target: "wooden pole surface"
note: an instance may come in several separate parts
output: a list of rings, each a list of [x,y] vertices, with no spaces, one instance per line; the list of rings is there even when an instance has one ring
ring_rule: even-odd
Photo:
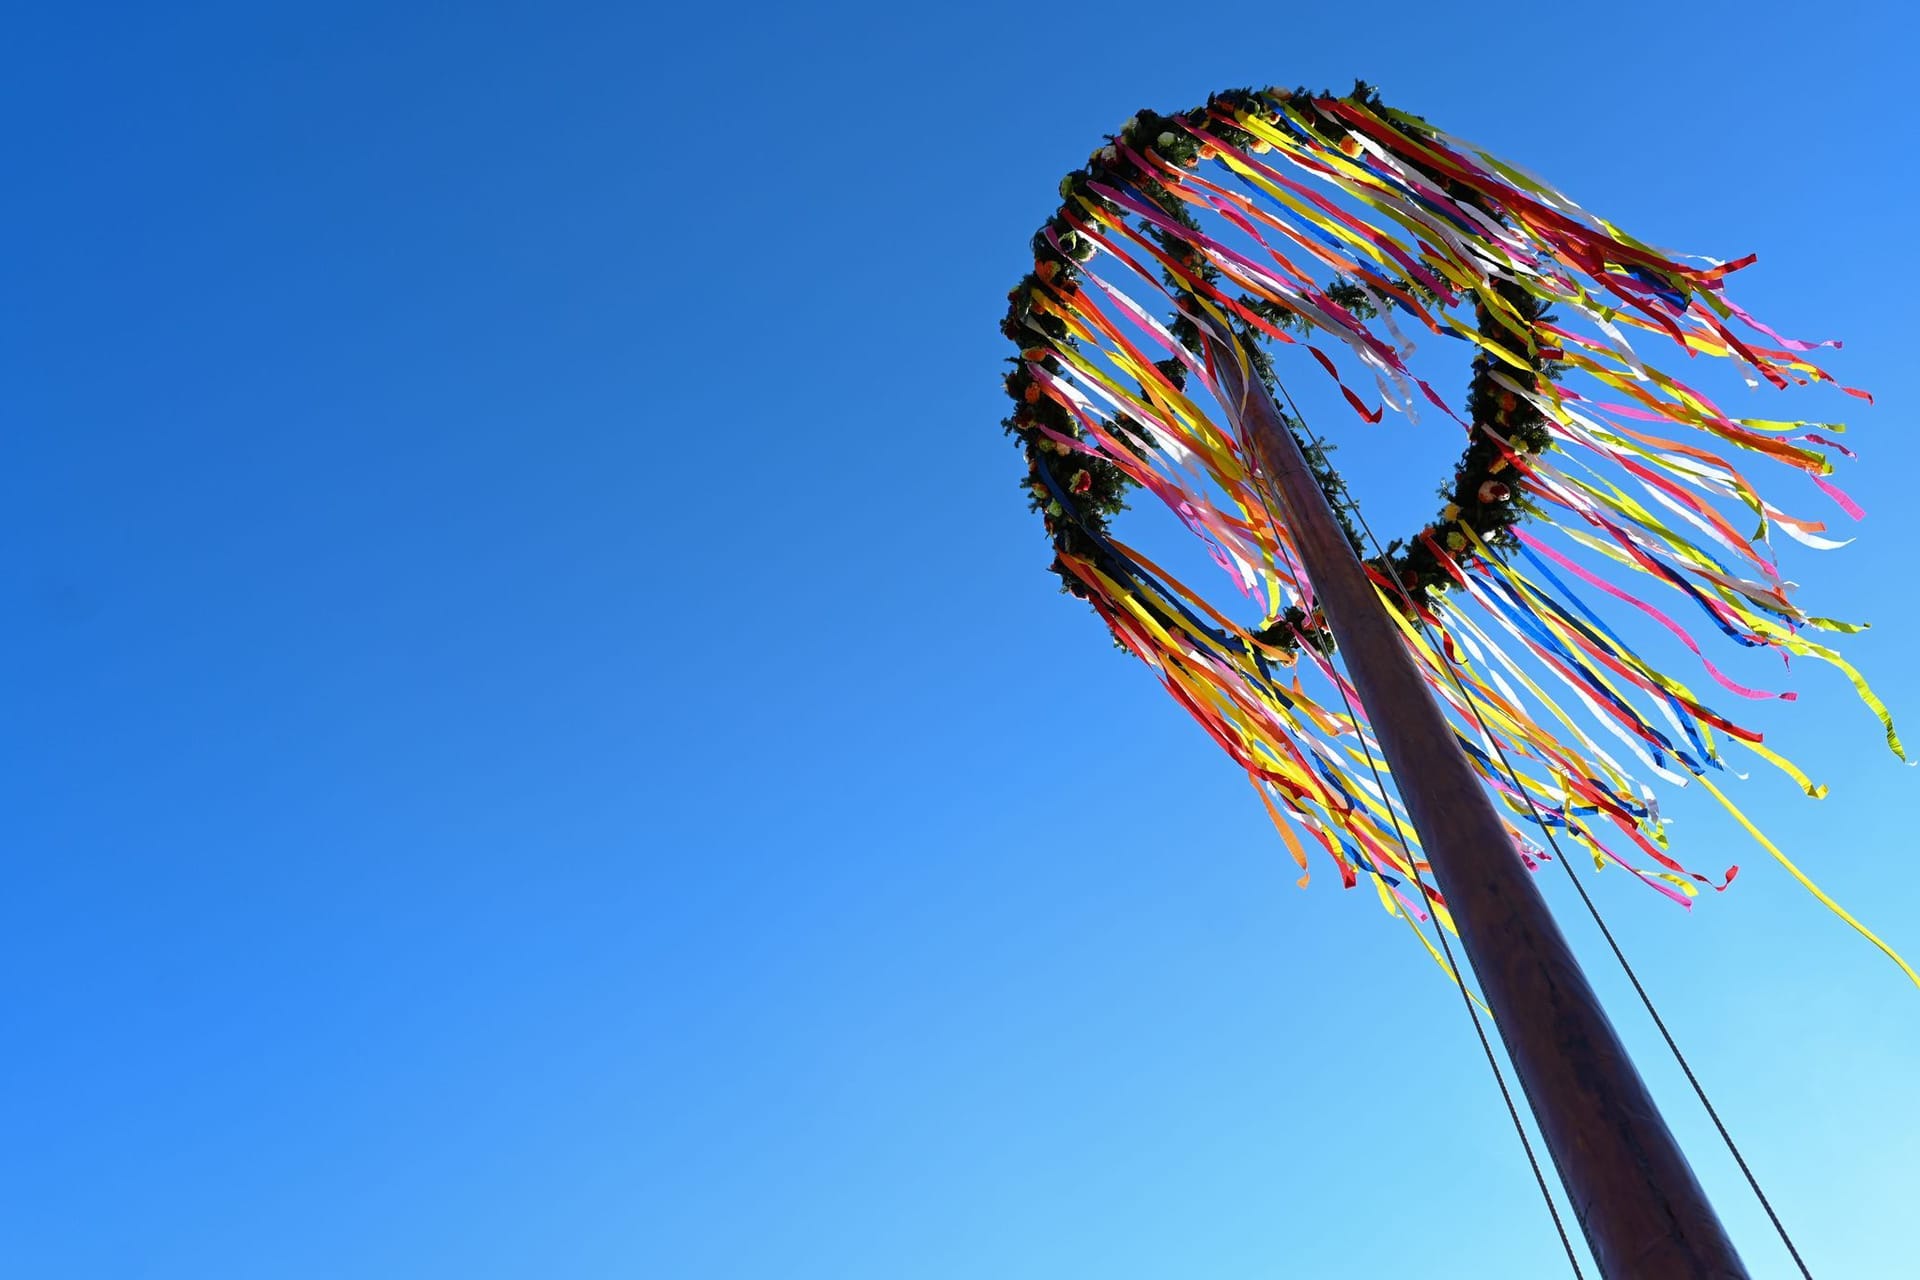
[[[1243,440],[1250,442],[1269,495],[1278,504],[1401,795],[1590,1249],[1607,1280],[1746,1280],[1749,1275],[1600,1005],[1476,775],[1381,603],[1270,394],[1256,382],[1249,388],[1234,353],[1210,340],[1226,410]]]

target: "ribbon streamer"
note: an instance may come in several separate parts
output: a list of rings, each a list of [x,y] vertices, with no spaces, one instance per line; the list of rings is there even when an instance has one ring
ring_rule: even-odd
[[[1464,429],[1486,475],[1479,492],[1532,514],[1532,527],[1477,524],[1454,503],[1408,544],[1430,569],[1411,594],[1391,563],[1369,561],[1379,595],[1532,867],[1545,853],[1523,833],[1545,825],[1683,906],[1733,880],[1691,870],[1671,853],[1651,782],[1702,786],[1808,891],[1920,981],[1894,950],[1825,894],[1730,802],[1711,773],[1734,774],[1728,750],[1756,755],[1816,799],[1826,790],[1710,699],[1714,689],[1742,700],[1794,700],[1736,678],[1711,658],[1688,622],[1746,649],[1817,659],[1843,674],[1905,760],[1891,715],[1854,666],[1806,633],[1860,629],[1803,612],[1775,563],[1772,527],[1816,551],[1845,545],[1762,494],[1762,483],[1796,471],[1849,518],[1863,513],[1832,479],[1842,425],[1735,417],[1649,360],[1660,347],[1720,361],[1773,389],[1835,381],[1807,357],[1829,345],[1782,337],[1725,296],[1727,279],[1753,259],[1698,266],[1629,237],[1523,170],[1372,100],[1267,93],[1224,95],[1196,113],[1132,121],[1063,186],[1063,209],[1036,240],[1037,270],[1014,293],[1006,330],[1022,352],[1008,383],[1032,469],[1027,483],[1056,540],[1058,573],[1247,776],[1306,881],[1321,859],[1350,887],[1369,880],[1390,915],[1449,918],[1394,792],[1373,783],[1371,729],[1334,661],[1289,529],[1269,511],[1245,441],[1237,440],[1196,334],[1228,331],[1304,352],[1363,421],[1433,403]],[[1165,504],[1231,580],[1240,604],[1217,603],[1106,530],[1119,486],[1140,488]],[[1412,372],[1404,329],[1466,341],[1477,356],[1475,402],[1455,406]],[[1622,624],[1644,616],[1679,642],[1714,683],[1703,693],[1662,668]],[[1502,414],[1531,415],[1544,436],[1511,430]]]

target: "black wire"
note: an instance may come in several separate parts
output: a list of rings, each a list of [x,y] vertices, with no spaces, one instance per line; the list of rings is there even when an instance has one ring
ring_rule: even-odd
[[[1522,783],[1501,742],[1487,728],[1475,700],[1458,676],[1455,659],[1448,657],[1445,669],[1485,740],[1491,743],[1516,791],[1522,795],[1547,840],[1671,1052],[1805,1280],[1812,1280],[1810,1270],[1653,1002],[1554,835],[1533,795]],[[1385,555],[1379,541],[1338,473],[1333,473],[1345,504],[1353,513],[1376,554]],[[1447,653],[1414,605],[1404,585],[1396,580],[1394,585],[1437,653]],[[1306,421],[1284,384],[1275,380],[1301,426],[1318,448],[1324,444]]]
[[[1516,789],[1523,793],[1531,810],[1580,897],[1716,1128],[1805,1280],[1812,1280],[1811,1274],[1793,1241],[1690,1065],[1594,902],[1546,823],[1534,797],[1521,786],[1514,769],[1499,741],[1490,734],[1485,734],[1492,743]]]
[[[1484,1054],[1576,1280],[1584,1280],[1584,1274],[1497,1057],[1494,1052],[1438,917],[1434,914],[1433,925],[1448,967],[1460,992],[1464,1008]],[[1370,771],[1386,803],[1387,812],[1416,884],[1420,884],[1413,850],[1395,809],[1358,714],[1342,683],[1335,679],[1334,684],[1362,746]],[[1564,1186],[1565,1178],[1550,1147],[1548,1156],[1555,1160],[1556,1173]],[[1299,643],[1309,643],[1295,628]],[[1266,512],[1270,522],[1276,524],[1270,509]],[[1266,509],[1266,497],[1263,492],[1259,498]]]
[[[1464,982],[1444,930],[1435,914],[1434,930],[1460,993],[1470,1021],[1492,1071],[1502,1098],[1520,1141],[1576,1280],[1584,1280],[1584,1274],[1504,1076]],[[1353,705],[1344,688],[1336,681],[1343,703],[1359,737],[1376,785],[1386,798],[1386,786]],[[1414,855],[1391,800],[1387,798],[1386,808],[1397,838],[1407,856],[1409,869],[1418,884]],[[1565,1180],[1558,1167],[1557,1159],[1549,1147],[1549,1156],[1555,1160],[1556,1170],[1564,1186]]]

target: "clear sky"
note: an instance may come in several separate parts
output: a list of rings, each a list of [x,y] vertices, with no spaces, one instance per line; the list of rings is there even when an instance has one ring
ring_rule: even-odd
[[[1137,106],[1182,107],[1238,83],[1379,84],[1389,99],[1528,165],[1646,239],[1701,253],[1762,255],[1734,293],[1790,334],[1847,338],[1829,365],[1880,401],[1767,396],[1753,412],[1848,414],[1865,460],[1845,477],[1871,515],[1854,547],[1790,562],[1825,612],[1877,623],[1851,649],[1920,741],[1912,539],[1916,335],[1901,244],[1915,200],[1898,5],[1302,6],[683,6],[349,4],[20,6],[5,41],[6,197],[0,204],[0,563],[6,659],[0,931],[0,1273],[39,1280],[639,1277],[685,1280],[1535,1278],[1565,1267],[1455,996],[1372,900],[1323,874],[1303,892],[1244,779],[1054,583],[1001,432],[999,311],[1059,177]],[[1675,838],[1703,866],[1746,865],[1734,889],[1686,914],[1608,875],[1595,888],[1818,1275],[1910,1275],[1920,994],[1722,820],[1680,802]],[[1819,804],[1760,774],[1735,795],[1841,900],[1920,954],[1912,811],[1917,788],[1838,677],[1808,668],[1800,702],[1763,722],[1834,794]],[[1759,1277],[1788,1265],[1641,1016],[1615,1008]],[[1425,509],[1454,443],[1402,452],[1393,422],[1335,432],[1388,511]],[[1603,992],[1623,988],[1573,922]]]

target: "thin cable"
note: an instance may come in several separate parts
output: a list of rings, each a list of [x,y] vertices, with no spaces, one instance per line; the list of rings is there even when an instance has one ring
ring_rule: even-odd
[[[1468,1016],[1493,1075],[1534,1177],[1576,1280],[1584,1280],[1584,1274],[1501,1068],[1462,977],[1460,967],[1453,954],[1444,929],[1434,914],[1434,930],[1460,993]],[[1334,681],[1358,736],[1377,787],[1386,797],[1386,786],[1353,704],[1340,681]],[[1393,803],[1389,800],[1385,807],[1411,870],[1416,860]],[[1559,1175],[1557,1159],[1549,1149]],[[1418,873],[1413,872],[1416,884],[1420,883]]]
[[[1568,1261],[1576,1280],[1585,1280],[1584,1273],[1503,1072],[1463,978],[1461,969],[1437,915],[1429,911],[1449,970],[1461,995],[1464,1008],[1484,1054]],[[1397,840],[1406,858],[1409,872],[1425,898],[1429,895],[1415,868],[1417,860],[1391,798],[1358,713],[1341,680],[1335,678],[1332,682],[1339,694],[1366,758],[1369,769],[1381,794]],[[1256,489],[1270,524],[1278,529],[1265,494]],[[1566,1180],[1550,1147],[1548,1156],[1555,1161],[1556,1173],[1564,1186]],[[1303,644],[1309,643],[1295,626],[1296,638]]]
[[[1475,699],[1458,676],[1456,658],[1450,657],[1414,604],[1405,586],[1396,579],[1394,586],[1435,651],[1443,655],[1448,676],[1484,738],[1492,746],[1510,780],[1526,802],[1534,818],[1653,1021],[1805,1280],[1813,1278],[1796,1246],[1637,975],[1557,841],[1532,793],[1526,789],[1498,737],[1488,730]],[[1385,553],[1359,505],[1337,472],[1332,473],[1346,507],[1352,511],[1377,556]],[[1301,426],[1318,449],[1325,445],[1308,423],[1282,381],[1276,376],[1275,381]]]
[[[1805,1280],[1812,1280],[1811,1273],[1792,1239],[1649,995],[1571,863],[1559,846],[1534,797],[1520,785],[1515,769],[1498,740],[1487,734],[1517,790],[1522,791],[1533,814],[1591,917],[1603,936],[1761,1205]]]

